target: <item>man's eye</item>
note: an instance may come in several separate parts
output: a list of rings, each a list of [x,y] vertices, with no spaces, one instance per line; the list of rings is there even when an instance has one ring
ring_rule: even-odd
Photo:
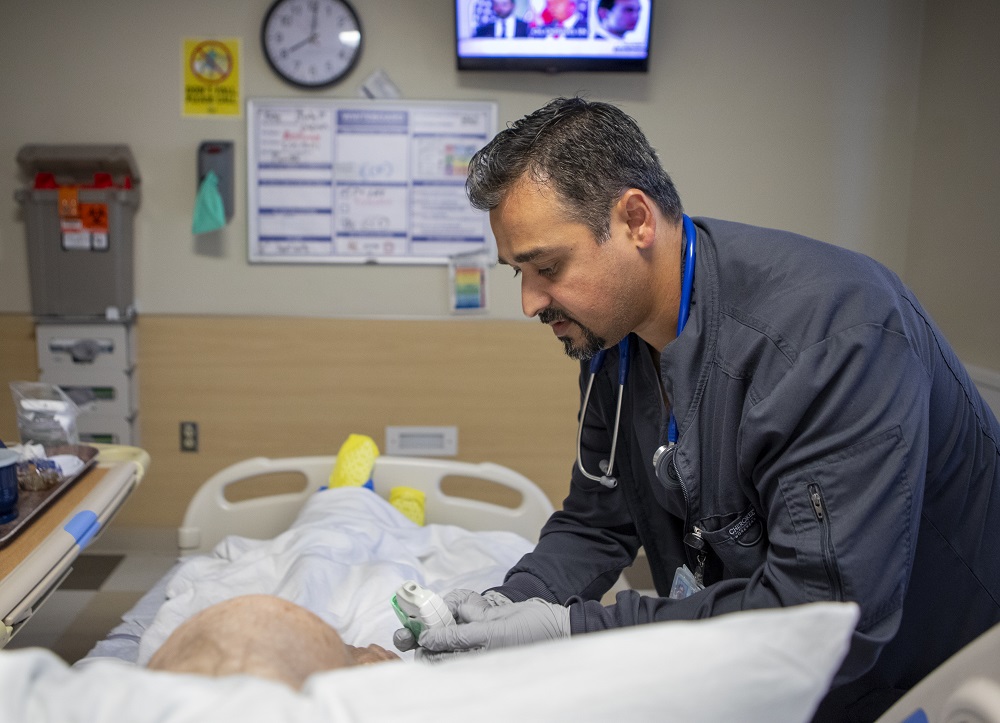
[[[539,275],[546,277],[551,277],[555,275],[557,271],[557,267],[558,266],[554,265],[549,267],[541,268],[538,271]]]
[[[513,274],[515,278],[519,276],[521,272],[520,269],[516,268],[513,269]]]

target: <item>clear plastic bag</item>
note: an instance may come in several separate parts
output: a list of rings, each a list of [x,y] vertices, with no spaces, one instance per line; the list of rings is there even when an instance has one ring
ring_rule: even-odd
[[[9,384],[13,397],[16,411],[18,430],[23,444],[33,443],[51,446],[80,443],[76,420],[80,410],[76,403],[58,386],[40,382],[15,381]]]

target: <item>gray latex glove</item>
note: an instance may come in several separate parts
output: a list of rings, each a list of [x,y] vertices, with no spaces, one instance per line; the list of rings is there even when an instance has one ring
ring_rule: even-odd
[[[402,652],[411,650],[417,647],[417,642],[411,631],[404,627],[396,630],[393,634],[393,643],[396,648]]]
[[[476,649],[499,649],[570,636],[569,608],[534,598],[521,602],[492,606],[482,595],[470,597],[458,607],[456,618],[459,625],[422,631],[419,640],[420,646],[430,652],[462,651]]]
[[[465,589],[456,589],[445,594],[443,599],[452,614],[457,620],[459,607],[467,603],[478,605],[482,605],[486,607],[513,604],[506,596],[494,591],[487,591],[481,595],[473,590]],[[417,641],[410,630],[404,627],[396,630],[393,635],[393,644],[399,650],[405,652],[418,647]]]
[[[490,590],[481,594],[465,589],[457,589],[445,594],[443,599],[450,611],[457,621],[461,620],[459,613],[460,608],[465,605],[471,605],[485,607],[494,607],[513,604],[511,600],[499,592]]]

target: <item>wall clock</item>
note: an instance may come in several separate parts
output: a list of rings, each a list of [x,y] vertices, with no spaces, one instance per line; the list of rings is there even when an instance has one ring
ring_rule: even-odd
[[[264,55],[272,69],[285,81],[300,88],[319,89],[335,84],[351,70],[360,56],[362,44],[362,30],[356,12],[346,0],[275,0],[266,13],[261,27],[261,38]]]

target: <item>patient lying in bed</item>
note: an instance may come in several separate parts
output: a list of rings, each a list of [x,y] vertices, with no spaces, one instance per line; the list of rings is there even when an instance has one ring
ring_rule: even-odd
[[[345,644],[336,630],[313,613],[298,605],[272,595],[245,595],[220,602],[197,613],[177,628],[151,658],[148,664],[149,669],[198,674],[218,677],[239,674],[246,674],[282,682],[298,690],[312,673],[356,665],[400,659],[393,653],[375,644],[360,648]]]

